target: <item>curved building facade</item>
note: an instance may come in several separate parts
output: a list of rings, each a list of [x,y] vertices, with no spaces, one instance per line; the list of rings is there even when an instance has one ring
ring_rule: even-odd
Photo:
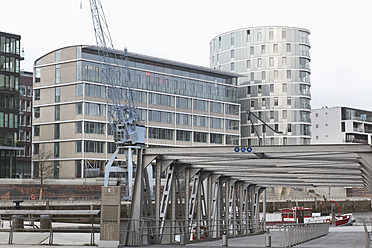
[[[210,43],[210,67],[219,70],[229,71],[242,74],[246,76],[238,79],[239,89],[238,97],[241,104],[242,122],[241,131],[242,145],[259,145],[259,139],[247,117],[245,110],[249,110],[275,129],[284,133],[277,134],[267,128],[263,128],[260,122],[253,117],[253,121],[261,139],[261,145],[289,145],[310,144],[311,135],[310,130],[311,97],[310,90],[310,45],[308,37],[310,33],[307,29],[288,27],[251,27],[227,32],[213,38]]]

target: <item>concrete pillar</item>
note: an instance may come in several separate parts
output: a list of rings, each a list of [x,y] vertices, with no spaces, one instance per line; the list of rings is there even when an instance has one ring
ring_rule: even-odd
[[[40,215],[40,229],[43,231],[49,231],[51,229],[52,225],[51,220],[51,216],[49,215]]]
[[[14,227],[13,231],[16,232],[23,232],[24,230],[24,216],[22,215],[13,215],[12,218],[12,226]]]

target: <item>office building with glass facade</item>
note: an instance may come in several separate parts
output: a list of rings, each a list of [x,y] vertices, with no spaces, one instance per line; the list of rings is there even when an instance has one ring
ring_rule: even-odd
[[[290,145],[309,144],[311,139],[310,128],[311,123],[310,118],[311,107],[310,102],[311,98],[310,91],[310,56],[309,52],[310,46],[308,37],[310,33],[307,29],[289,27],[251,27],[227,32],[213,38],[210,43],[210,67],[219,70],[234,72],[246,75],[238,80],[239,90],[238,97],[241,104],[241,117],[242,145],[259,145],[258,137],[247,118],[246,108],[276,130],[283,132],[283,134],[277,134],[267,128],[263,129],[261,124],[256,118],[252,118],[263,144],[268,145]]]
[[[36,173],[41,151],[49,151],[54,165],[54,178],[81,178],[102,176],[104,165],[115,150],[115,146],[108,122],[107,111],[105,78],[101,70],[101,61],[97,54],[97,48],[92,46],[70,46],[48,53],[35,61],[34,70],[33,136],[33,172]],[[129,52],[128,56],[129,80],[136,92],[136,100],[143,122],[146,127],[146,146],[191,146],[240,145],[240,106],[237,102],[237,79],[239,75],[235,73],[219,71],[212,69]],[[115,70],[124,65],[123,52],[115,50],[119,63]],[[124,154],[118,154],[118,163],[124,163],[125,159]]]
[[[18,35],[8,33],[0,32],[0,178],[8,178],[17,176],[16,159],[16,152],[23,149],[23,147],[17,147],[17,142],[18,122],[19,106],[18,108],[19,98],[19,91],[20,65],[21,58],[20,47],[20,43],[21,37]]]

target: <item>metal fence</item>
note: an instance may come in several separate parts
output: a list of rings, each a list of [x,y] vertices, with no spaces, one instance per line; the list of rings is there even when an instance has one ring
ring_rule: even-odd
[[[289,247],[303,243],[319,237],[327,235],[329,231],[330,223],[308,223],[306,224],[291,224],[279,225],[279,229],[281,236],[281,243],[282,247]]]
[[[99,233],[100,229],[99,226],[100,218],[96,216],[78,216],[73,217],[44,215],[36,216],[28,215],[30,216],[16,215],[15,215],[5,217],[0,215],[1,231],[9,232],[8,239],[8,244],[12,244],[17,241],[14,234],[19,232],[26,233],[24,232],[44,233],[48,234],[42,241],[34,244],[40,244],[46,242],[50,245],[53,245],[54,237],[56,233],[90,233],[90,240],[85,242],[95,246],[95,233]],[[33,244],[32,239],[29,244]],[[5,222],[9,222],[8,226]]]

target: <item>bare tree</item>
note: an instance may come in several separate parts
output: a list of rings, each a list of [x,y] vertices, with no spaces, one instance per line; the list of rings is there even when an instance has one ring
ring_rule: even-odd
[[[45,145],[41,145],[39,149],[37,154],[34,154],[34,164],[35,178],[41,179],[40,180],[40,187],[39,200],[41,200],[43,191],[44,180],[48,178],[53,178],[54,176],[54,165],[52,160],[51,162],[52,154],[49,150],[48,151]]]

